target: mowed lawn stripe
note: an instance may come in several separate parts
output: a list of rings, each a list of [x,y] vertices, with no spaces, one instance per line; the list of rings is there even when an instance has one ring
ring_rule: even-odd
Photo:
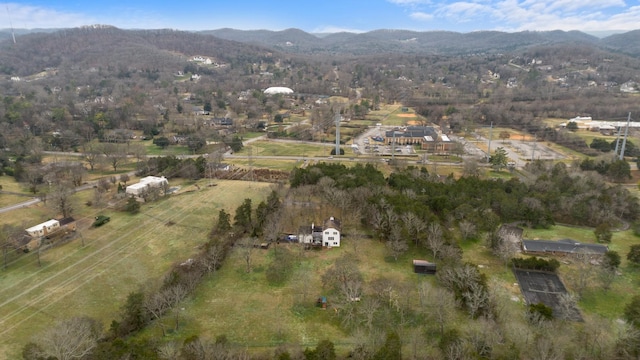
[[[111,213],[112,221],[103,228],[84,233],[87,246],[68,254],[78,240],[42,254],[47,269],[33,269],[33,273],[24,274],[27,280],[19,278],[28,268],[21,269],[17,274],[9,274],[14,270],[10,267],[7,272],[10,276],[0,277],[0,287],[12,289],[8,292],[3,292],[2,297],[6,297],[0,310],[3,340],[0,344],[0,359],[6,354],[19,354],[19,348],[33,336],[56,320],[76,315],[88,315],[104,322],[117,318],[117,312],[128,292],[157,285],[172,263],[186,260],[207,238],[208,230],[213,224],[220,208],[230,211],[239,205],[244,198],[264,199],[271,184],[236,181],[216,181],[217,186],[209,187],[203,181],[201,190],[184,192],[158,202],[143,205],[142,213],[136,216],[120,213]],[[100,248],[84,254],[90,247],[96,245]],[[111,233],[98,235],[98,231]]]

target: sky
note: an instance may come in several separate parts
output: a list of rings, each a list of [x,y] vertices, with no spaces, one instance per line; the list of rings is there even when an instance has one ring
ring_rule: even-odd
[[[640,29],[640,0],[388,0],[323,0],[317,1],[291,0],[183,0],[170,2],[161,0],[121,0],[99,1],[71,0],[35,0],[15,2],[0,2],[0,28],[30,29],[41,28],[66,28],[97,24],[110,25],[125,29],[173,29],[190,31],[229,28],[245,30],[283,30],[289,28],[297,28],[311,33],[344,32],[364,32],[379,29],[401,29],[419,31],[445,30],[465,33],[483,30],[516,31],[577,30],[597,35]]]

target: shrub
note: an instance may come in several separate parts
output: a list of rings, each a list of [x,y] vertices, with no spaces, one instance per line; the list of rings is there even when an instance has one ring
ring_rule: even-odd
[[[553,320],[553,312],[552,308],[542,303],[538,303],[536,304],[531,304],[528,306],[529,318],[532,320],[536,319],[549,320]]]
[[[538,270],[543,271],[555,272],[561,264],[556,259],[546,260],[541,258],[533,257],[527,258],[512,258],[512,264],[515,268],[522,269]]]

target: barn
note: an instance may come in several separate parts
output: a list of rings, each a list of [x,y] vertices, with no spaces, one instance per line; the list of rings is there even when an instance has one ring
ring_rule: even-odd
[[[425,260],[420,260],[414,259],[413,261],[414,273],[421,274],[436,274],[436,265],[435,263],[431,263]]]

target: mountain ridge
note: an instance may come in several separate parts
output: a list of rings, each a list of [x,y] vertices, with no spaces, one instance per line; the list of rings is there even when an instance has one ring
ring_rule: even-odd
[[[143,29],[127,30],[101,25],[100,28],[110,28],[125,31],[175,31],[203,35],[210,35],[220,39],[269,48],[287,53],[310,54],[310,55],[323,53],[355,56],[387,53],[460,55],[474,53],[496,53],[527,48],[531,46],[570,43],[581,43],[634,56],[640,56],[640,29],[599,38],[580,31],[533,31],[507,32],[487,30],[464,33],[451,31],[419,31],[396,29],[379,29],[361,33],[344,32],[316,34],[306,32],[296,28],[291,28],[277,31],[271,30],[241,30],[229,28],[197,31],[187,31],[164,29]],[[0,40],[10,40],[13,33],[18,37],[36,33],[54,33],[71,29],[0,29]],[[89,26],[76,29],[93,28]]]

